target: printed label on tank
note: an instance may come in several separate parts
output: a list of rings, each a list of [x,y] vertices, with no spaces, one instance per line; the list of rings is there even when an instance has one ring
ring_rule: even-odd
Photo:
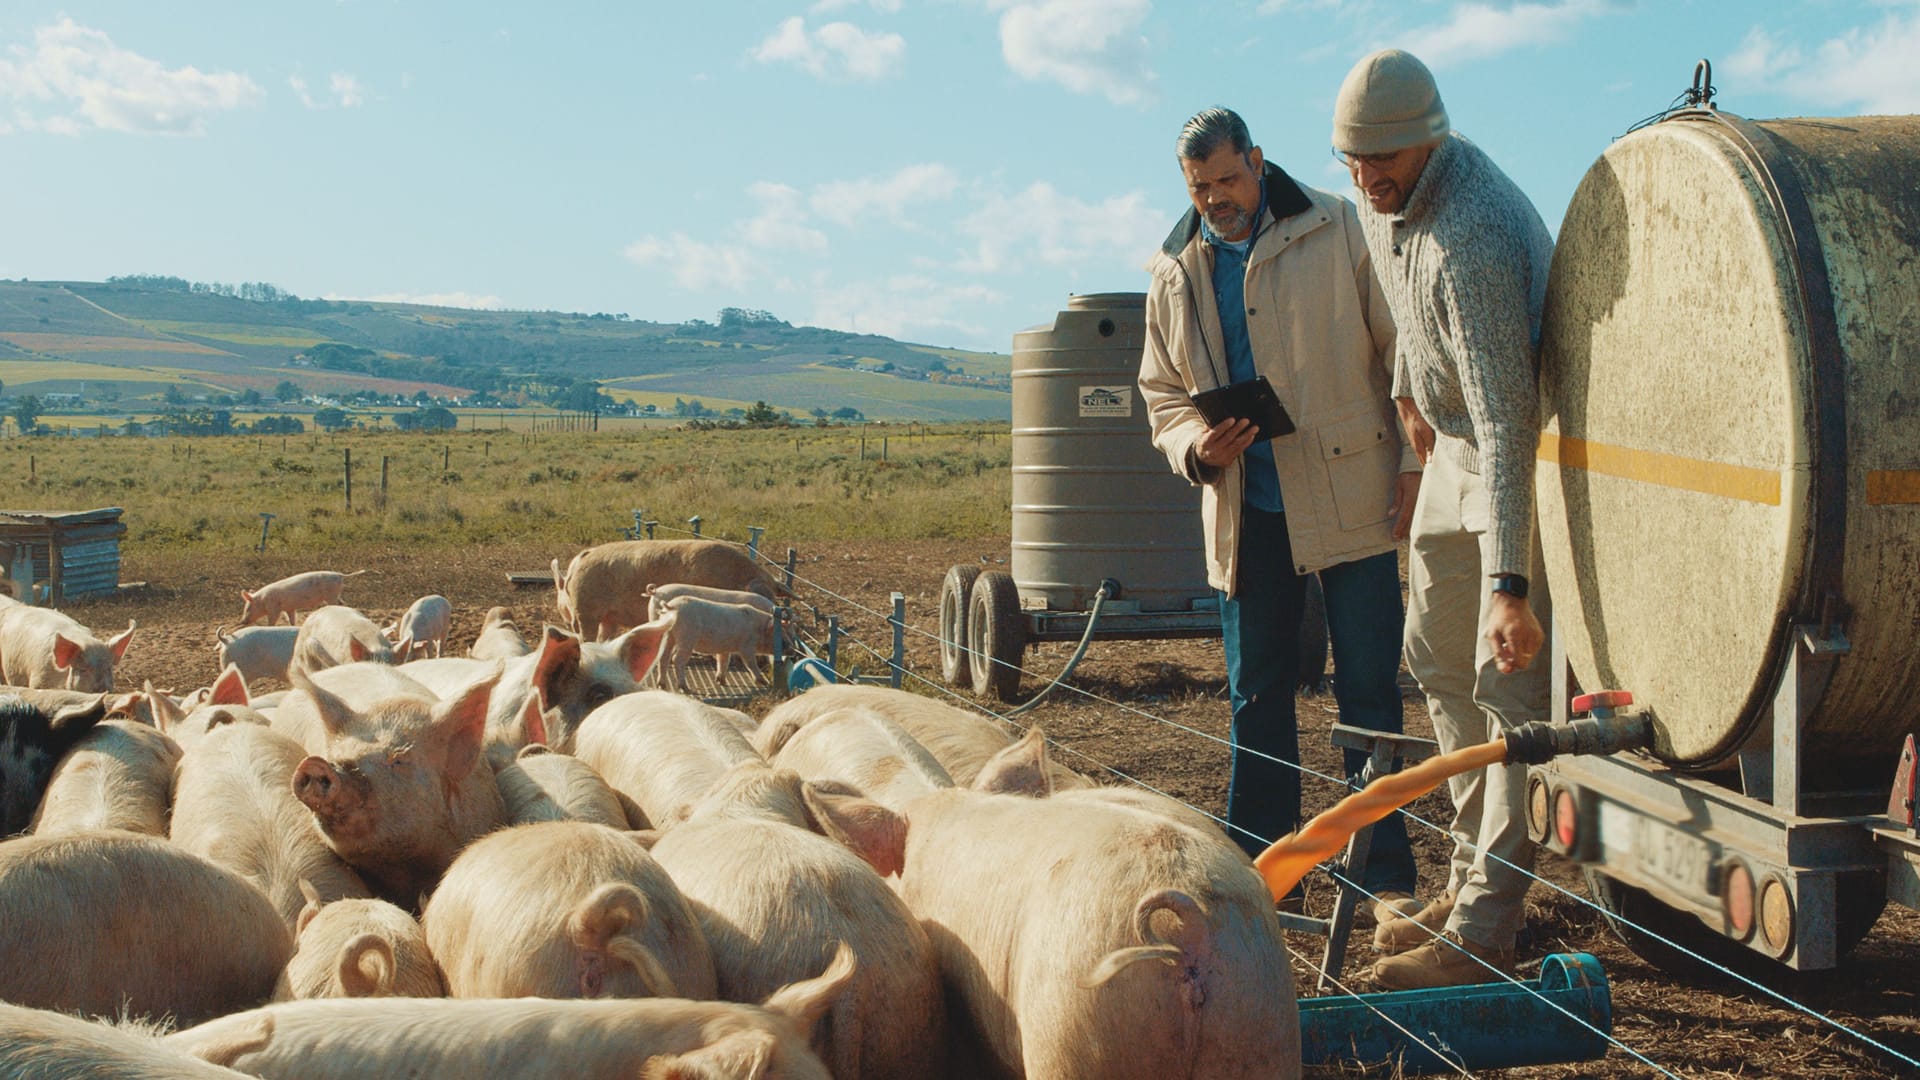
[[[1132,387],[1081,386],[1079,390],[1080,396],[1079,413],[1080,417],[1132,417]]]

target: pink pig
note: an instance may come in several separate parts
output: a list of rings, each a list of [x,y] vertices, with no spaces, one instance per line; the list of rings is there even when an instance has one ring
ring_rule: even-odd
[[[260,622],[273,625],[284,615],[289,623],[293,623],[298,612],[338,603],[346,578],[367,572],[362,570],[349,573],[314,571],[293,575],[268,584],[255,591],[241,590],[244,606],[241,625],[245,626]]]

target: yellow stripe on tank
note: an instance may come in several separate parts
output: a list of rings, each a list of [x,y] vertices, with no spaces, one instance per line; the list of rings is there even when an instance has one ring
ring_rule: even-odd
[[[1543,432],[1537,459],[1557,465],[1630,480],[1773,506],[1780,505],[1782,497],[1779,471],[1726,464],[1606,444]]]

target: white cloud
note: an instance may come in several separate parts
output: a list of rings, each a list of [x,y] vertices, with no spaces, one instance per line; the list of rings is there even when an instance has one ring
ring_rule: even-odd
[[[719,286],[740,289],[756,276],[760,268],[748,252],[741,247],[697,241],[679,231],[663,239],[650,235],[637,240],[624,249],[623,256],[638,265],[663,267],[671,274],[678,285],[688,290],[701,290]]]
[[[920,275],[903,274],[876,281],[859,282],[842,286],[821,286],[815,294],[813,311],[806,321],[811,325],[860,333],[878,334],[905,340],[985,338],[989,332],[978,324],[967,320],[958,310],[964,306],[1001,304],[1005,297],[990,288],[976,284],[952,285]]]
[[[1118,105],[1143,106],[1154,101],[1157,76],[1148,62],[1148,44],[1140,29],[1151,9],[1151,0],[989,0],[989,8],[1001,12],[999,25],[1003,58],[1013,72],[1030,80],[1055,82],[1079,94],[1099,94]]]
[[[1317,10],[1328,10],[1342,7],[1355,8],[1365,6],[1364,2],[1355,3],[1350,0],[1262,0],[1257,9],[1257,14],[1270,15],[1286,11]]]
[[[899,74],[904,66],[906,46],[904,38],[896,33],[870,33],[846,22],[828,23],[809,33],[802,16],[794,16],[783,21],[778,28],[752,50],[750,56],[763,63],[791,63],[816,77],[826,79],[873,81]]]
[[[1562,0],[1556,3],[1518,3],[1502,6],[1476,2],[1456,4],[1445,23],[1416,30],[1403,38],[1400,46],[1422,59],[1429,67],[1440,68],[1497,56],[1516,49],[1561,41],[1580,23],[1590,18],[1623,10],[1611,0]]]
[[[379,303],[400,303],[426,306],[489,310],[503,310],[506,305],[500,297],[488,294],[477,294],[455,291],[451,292],[421,294],[397,292],[358,296],[327,294],[323,298],[328,300],[357,301]]]
[[[309,109],[320,109],[325,107],[323,103],[313,97],[306,82],[302,77],[295,75],[288,78],[289,87],[293,90],[297,98],[303,106]]]
[[[1136,264],[1144,263],[1172,223],[1163,213],[1152,209],[1145,194],[1137,191],[1091,204],[1061,193],[1045,182],[1037,182],[1014,196],[994,194],[981,208],[958,224],[959,233],[974,239],[974,251],[960,262],[958,269],[989,274],[1015,268],[1032,257],[1052,265],[1074,263],[1102,256],[1117,256]]]
[[[917,203],[949,198],[959,188],[959,178],[949,167],[934,162],[905,166],[889,176],[829,182],[816,188],[811,199],[812,209],[824,218],[844,226],[850,226],[864,218],[881,217],[898,224],[908,223],[908,206]]]
[[[786,185],[762,181],[749,186],[749,194],[761,203],[761,212],[755,217],[740,224],[739,231],[743,240],[752,247],[765,250],[782,250],[821,253],[827,251],[828,243],[825,234],[806,225],[807,214],[804,196],[798,190]]]
[[[1805,52],[1794,46],[1783,47],[1763,28],[1752,29],[1727,64],[1727,73],[1752,81],[1759,87],[1777,87],[1789,94],[1830,108],[1866,114],[1902,114],[1920,112],[1920,67],[1913,58],[1920,55],[1920,14],[1892,13],[1874,28],[1853,28]]]
[[[340,106],[348,108],[359,106],[365,102],[365,92],[355,77],[347,73],[335,72],[330,76],[330,88]]]
[[[36,30],[32,47],[14,45],[0,62],[0,96],[51,105],[65,112],[43,118],[28,114],[35,126],[54,133],[75,134],[88,128],[147,134],[200,135],[209,114],[256,103],[264,95],[261,87],[239,72],[203,72],[191,65],[168,70],[160,62],[115,46],[106,33],[64,19]]]

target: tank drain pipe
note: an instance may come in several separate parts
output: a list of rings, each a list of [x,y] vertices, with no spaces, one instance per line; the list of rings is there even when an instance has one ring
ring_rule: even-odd
[[[1037,706],[1057,687],[1070,676],[1084,656],[1091,641],[1104,603],[1120,591],[1120,585],[1115,579],[1107,578],[1101,581],[1092,603],[1083,635],[1074,652],[1060,673],[1028,701],[1002,714],[1002,718],[1010,718],[1021,714]]]
[[[1570,710],[1576,713],[1589,712],[1593,715],[1561,723],[1538,721],[1520,725],[1505,733],[1506,761],[1511,764],[1542,764],[1558,756],[1575,755],[1607,755],[1626,750],[1647,748],[1652,743],[1653,733],[1649,717],[1645,712],[1622,714],[1617,709],[1633,704],[1631,693],[1624,691],[1604,691],[1575,697]]]

